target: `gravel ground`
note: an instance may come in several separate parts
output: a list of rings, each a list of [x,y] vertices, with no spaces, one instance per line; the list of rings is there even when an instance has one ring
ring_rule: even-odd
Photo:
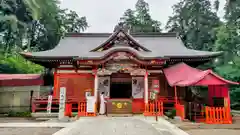
[[[202,123],[184,122],[179,122],[172,120],[168,120],[172,123],[173,123],[181,129],[190,134],[191,135],[240,135],[240,118],[239,116],[237,117],[233,117],[233,124],[206,124]]]
[[[56,132],[60,130],[62,128],[0,128],[0,135],[51,135]]]
[[[27,118],[13,117],[0,117],[0,123],[30,123],[43,122],[41,121],[36,121],[35,119],[31,118]]]
[[[185,132],[189,133],[191,135],[240,135],[240,130],[224,129],[194,129],[190,130],[185,130]]]

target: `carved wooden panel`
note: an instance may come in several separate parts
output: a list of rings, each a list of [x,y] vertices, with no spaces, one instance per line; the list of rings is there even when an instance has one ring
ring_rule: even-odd
[[[129,99],[110,99],[109,101],[108,99],[107,106],[107,114],[131,114],[132,112],[132,101]]]
[[[59,97],[59,91],[60,87],[66,87],[67,93],[66,91],[67,98],[73,98],[79,100],[84,100],[85,98],[85,92],[90,90],[91,93],[94,94],[93,90],[94,88],[94,76],[91,74],[86,74],[72,75],[68,75],[60,74],[59,77],[58,81],[59,81],[57,88],[57,95],[55,96]]]
[[[120,82],[118,83],[123,82],[127,82],[131,83],[132,81],[132,76],[131,78],[130,74],[126,73],[113,73],[111,76],[111,82]]]

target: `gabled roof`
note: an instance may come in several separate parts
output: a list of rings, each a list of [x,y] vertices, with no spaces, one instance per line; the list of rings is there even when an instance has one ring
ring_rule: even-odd
[[[201,51],[189,49],[185,47],[181,39],[177,35],[176,33],[134,33],[130,35],[121,29],[120,29],[112,33],[68,33],[60,42],[54,49],[39,52],[25,53],[19,53],[24,57],[38,64],[40,64],[46,67],[54,67],[60,62],[76,62],[76,60],[99,60],[105,58],[112,53],[124,51],[133,54],[139,59],[143,60],[156,59],[164,59],[168,61],[196,61],[205,62],[222,54],[222,52],[215,52]],[[114,41],[119,40],[119,35],[124,35],[124,41],[120,43]],[[99,48],[104,48],[102,50]]]
[[[131,35],[127,33],[122,29],[119,29],[113,33],[107,40],[97,47],[90,51],[93,52],[91,51],[96,51],[105,46],[109,44],[108,43],[114,40],[114,38],[116,38],[119,34],[123,34],[123,36],[134,43],[135,45],[136,46],[144,50],[145,51],[151,51],[149,50],[136,41]]]
[[[86,58],[90,58],[93,56],[97,56],[101,57],[100,53],[98,52],[90,52],[93,50],[97,48],[108,40],[111,35],[111,33],[101,33],[97,34],[93,33],[82,33],[78,34],[74,33],[76,34],[69,34],[64,38],[60,41],[59,45],[57,45],[54,49],[45,51],[28,53],[24,53],[22,54],[30,57],[45,58],[68,58],[73,57]],[[132,37],[140,44],[146,48],[151,51],[147,54],[152,56],[150,57],[159,57],[182,58],[187,58],[208,57],[217,56],[221,54],[223,52],[215,52],[201,51],[189,49],[184,46],[182,41],[180,40],[182,39],[177,38],[176,34],[168,33],[163,33],[165,34],[160,33],[156,34],[157,33],[151,34],[143,34],[138,33],[140,34],[132,34]],[[105,53],[104,50],[102,53]]]
[[[240,83],[230,81],[223,78],[214,73],[212,70],[207,70],[203,71],[195,68],[193,68],[184,63],[179,63],[163,70],[168,82],[170,86],[200,86],[217,85],[235,84],[236,85]]]

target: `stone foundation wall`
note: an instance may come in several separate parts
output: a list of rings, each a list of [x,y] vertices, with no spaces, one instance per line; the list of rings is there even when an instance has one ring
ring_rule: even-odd
[[[5,87],[0,87],[0,113],[5,113],[10,111],[21,112],[30,111],[31,95],[31,91],[33,91],[33,97],[39,97],[40,95],[40,86],[4,86]]]

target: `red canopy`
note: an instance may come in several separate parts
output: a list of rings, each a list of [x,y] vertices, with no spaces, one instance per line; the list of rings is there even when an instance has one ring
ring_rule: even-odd
[[[217,75],[211,70],[207,70],[203,71],[195,68],[193,68],[184,63],[179,63],[163,70],[164,73],[170,86],[199,86],[218,85],[234,84],[238,84],[240,83],[230,81],[223,78]]]

